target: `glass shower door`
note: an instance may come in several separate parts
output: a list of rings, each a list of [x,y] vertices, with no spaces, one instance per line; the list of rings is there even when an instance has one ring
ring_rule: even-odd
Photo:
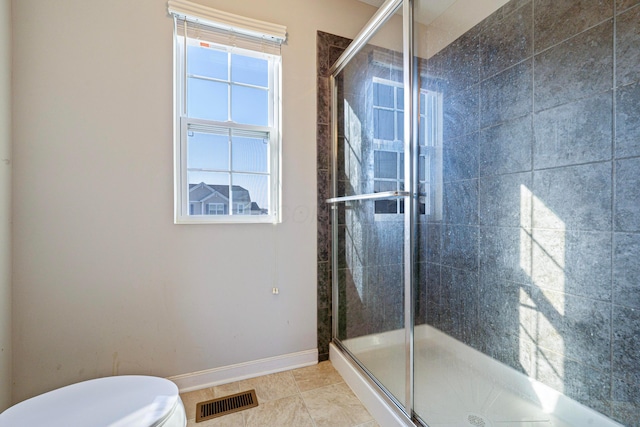
[[[384,5],[367,30],[374,34],[365,44],[345,53],[349,58],[333,76],[334,98],[334,128],[336,143],[334,149],[334,198],[330,201],[333,207],[334,325],[334,341],[354,357],[361,367],[404,408],[406,401],[407,352],[405,322],[405,204],[407,198],[405,176],[405,105],[403,55],[403,24],[401,2],[396,1],[383,13]]]
[[[414,333],[414,415],[431,427],[460,426],[621,426],[608,417],[632,426],[638,423],[638,394],[626,390],[637,390],[638,357],[630,364],[623,349],[637,333],[640,323],[628,320],[632,311],[615,307],[626,299],[624,291],[616,301],[616,274],[636,272],[637,262],[627,271],[627,259],[638,259],[639,246],[626,244],[627,235],[622,238],[618,206],[631,206],[637,198],[637,179],[618,171],[639,170],[625,156],[613,149],[627,130],[615,121],[637,120],[640,76],[616,70],[638,70],[638,52],[640,5],[634,3],[566,2],[519,0],[487,2],[472,0],[413,0],[414,91],[420,99],[416,120],[422,180],[419,193],[426,206],[418,216],[419,236],[414,282],[417,293]]]

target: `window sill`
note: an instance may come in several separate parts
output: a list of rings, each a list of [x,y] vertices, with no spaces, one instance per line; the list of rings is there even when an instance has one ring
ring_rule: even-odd
[[[174,219],[174,224],[178,225],[191,224],[276,224],[282,222],[278,216],[274,215],[266,215],[254,216],[248,215],[226,216],[221,216],[217,218],[213,215],[191,215],[189,216],[179,216]]]

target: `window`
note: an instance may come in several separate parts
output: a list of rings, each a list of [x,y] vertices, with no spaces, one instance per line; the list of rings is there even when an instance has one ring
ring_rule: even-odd
[[[221,203],[208,203],[207,206],[207,214],[210,215],[225,215],[226,213],[225,204]]]
[[[256,222],[278,222],[280,218],[280,53],[280,44],[284,39],[286,28],[232,15],[182,0],[169,0],[169,10],[175,17],[175,129],[175,223]]]
[[[388,141],[404,141],[404,89],[401,83],[375,78],[373,79],[373,119],[374,139]]]
[[[374,192],[399,191],[404,191],[404,153],[403,149],[404,133],[404,89],[402,83],[382,79],[373,78],[373,130],[374,144],[377,149],[374,152]],[[378,200],[374,202],[374,213],[379,214],[396,214],[404,212],[404,200],[400,199]]]
[[[374,192],[399,191],[403,191],[404,187],[404,153],[392,151],[374,150]],[[391,200],[379,200],[375,201],[374,208],[376,214],[395,214],[404,212],[404,202],[401,198]]]
[[[420,94],[419,121],[419,141],[418,145],[419,153],[419,213],[430,215],[433,220],[442,220],[442,167],[443,160],[442,143],[442,94],[433,91],[421,89]]]
[[[404,90],[401,83],[375,78],[373,78],[373,89],[374,177],[374,192],[400,191],[404,190],[404,118]],[[441,97],[439,93],[422,89],[420,93],[418,173],[419,197],[418,210],[420,215],[428,214],[433,215],[435,219],[441,219],[442,177],[442,150]],[[404,214],[404,199],[393,200],[377,200],[374,204],[374,214]]]

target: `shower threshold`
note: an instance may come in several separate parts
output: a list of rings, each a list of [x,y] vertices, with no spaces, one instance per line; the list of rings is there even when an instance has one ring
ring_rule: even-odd
[[[414,377],[414,412],[430,427],[589,427],[622,427],[618,423],[591,409],[565,396],[561,393],[495,360],[428,325],[415,326]],[[404,401],[404,380],[405,376],[404,359],[404,330],[398,330],[345,340],[341,342],[400,402]],[[348,375],[346,381],[358,393],[358,385],[350,383]],[[365,381],[356,377],[351,376],[351,381]],[[368,399],[360,397],[366,405]]]

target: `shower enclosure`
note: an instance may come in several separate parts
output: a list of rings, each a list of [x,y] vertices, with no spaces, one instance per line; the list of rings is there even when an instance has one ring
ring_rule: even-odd
[[[332,342],[357,365],[399,411],[426,426],[640,426],[640,155],[640,0],[581,1],[571,0],[387,0],[328,70],[331,98],[331,196],[322,200],[331,210]]]

